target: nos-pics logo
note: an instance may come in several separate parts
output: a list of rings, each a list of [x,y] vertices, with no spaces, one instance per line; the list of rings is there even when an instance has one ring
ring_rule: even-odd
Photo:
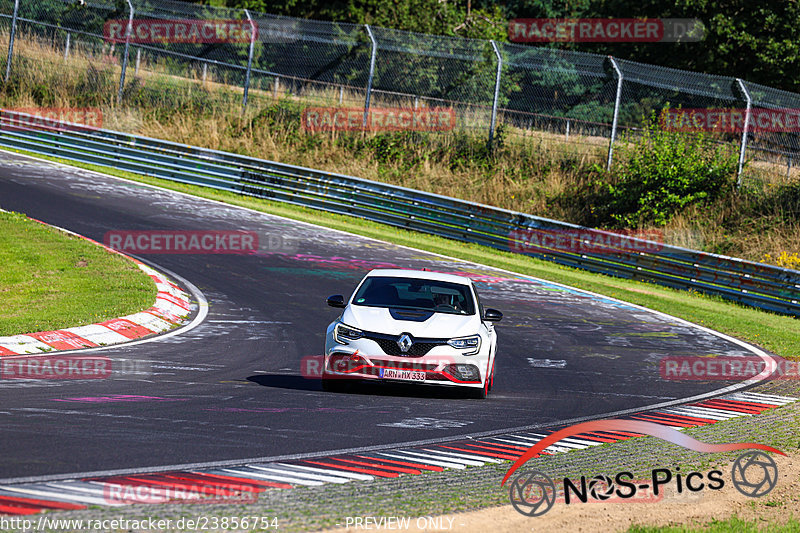
[[[510,484],[510,500],[515,509],[526,516],[541,516],[552,508],[557,499],[567,504],[591,501],[607,501],[612,498],[617,501],[647,501],[641,497],[643,491],[658,497],[666,486],[673,486],[678,493],[722,489],[725,484],[724,473],[718,469],[707,472],[676,472],[663,468],[652,469],[650,478],[635,481],[631,472],[620,472],[612,477],[601,474],[588,479],[583,476],[578,480],[564,478],[558,486],[550,477],[540,471],[532,470],[519,473]],[[601,431],[619,431],[653,436],[698,452],[707,453],[728,452],[738,450],[749,450],[736,459],[731,470],[731,482],[740,493],[750,497],[761,497],[770,492],[777,484],[777,464],[765,451],[785,455],[781,450],[762,444],[748,443],[709,444],[697,440],[674,429],[651,422],[628,420],[611,419],[581,423],[560,430],[544,438],[530,448],[512,465],[501,482],[501,487],[523,465],[530,459],[536,457],[548,447],[566,438],[586,433]]]

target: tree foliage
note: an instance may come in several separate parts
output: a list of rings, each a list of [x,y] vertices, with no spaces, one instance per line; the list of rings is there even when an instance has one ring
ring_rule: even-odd
[[[726,146],[714,143],[706,135],[664,131],[659,127],[657,118],[653,115],[641,137],[632,143],[620,145],[622,163],[614,171],[616,180],[607,185],[608,200],[602,208],[614,224],[623,227],[634,227],[645,224],[665,225],[673,215],[690,205],[710,202],[731,192],[738,163],[737,155]]]
[[[505,14],[501,7],[492,2],[473,1],[468,15],[466,1],[441,0],[284,0],[209,0],[208,3],[230,7],[246,8],[266,13],[304,18],[371,25],[420,33],[501,40],[505,38],[507,30]]]

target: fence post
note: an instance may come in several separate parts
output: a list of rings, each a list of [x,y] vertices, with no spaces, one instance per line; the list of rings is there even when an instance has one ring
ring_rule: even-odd
[[[369,25],[365,25],[366,30],[371,42],[372,47],[368,80],[366,92],[365,105],[362,126],[362,128],[366,129],[367,125],[374,75],[375,64],[377,49],[377,42]]]
[[[71,33],[67,31],[64,57],[64,61],[67,61],[69,53],[71,41]]]
[[[566,124],[565,138],[565,142],[568,142],[569,140],[570,128],[570,119],[567,119]]]
[[[740,151],[738,163],[737,178],[737,188],[741,187],[742,179],[742,173],[745,156],[747,140],[747,136],[749,129],[749,121],[751,113],[751,109],[752,101],[749,92],[741,79],[737,78],[736,80],[739,87],[746,100],[746,106],[745,117],[741,141]]]
[[[13,54],[13,46],[15,38],[16,24],[18,17],[19,0],[15,0],[13,12],[12,21],[10,32],[8,53],[6,69],[4,81],[7,82],[10,76],[10,71]]]
[[[244,10],[251,27],[251,32],[248,56],[248,61],[245,80],[242,107],[242,111],[243,113],[247,105],[250,81],[253,57],[256,32],[256,28],[248,9]]]
[[[126,28],[125,45],[123,56],[119,86],[117,101],[118,104],[122,102],[122,98],[129,52],[130,39],[132,31],[132,25],[134,14],[134,9],[131,0],[126,0],[129,7],[129,20]]]
[[[792,165],[792,158],[791,154],[787,154],[787,172],[786,176],[787,182],[790,178],[790,174]]]
[[[488,144],[490,151],[492,146],[495,129],[500,86],[503,61],[495,40],[489,40],[497,59],[497,65],[495,85],[492,108],[490,126]]]
[[[612,56],[608,56],[611,64],[617,76],[617,87],[615,100],[611,134],[608,151],[607,164],[607,171],[610,170],[613,157],[613,147],[615,140],[617,128],[620,102],[623,83],[623,76],[616,61]]]

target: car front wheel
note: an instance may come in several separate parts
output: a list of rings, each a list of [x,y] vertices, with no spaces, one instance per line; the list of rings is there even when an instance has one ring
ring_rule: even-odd
[[[471,388],[469,391],[469,397],[476,399],[486,399],[488,391],[486,386],[479,388]]]
[[[346,380],[334,375],[326,373],[323,373],[321,380],[322,390],[326,392],[341,392],[346,390],[347,386]]]

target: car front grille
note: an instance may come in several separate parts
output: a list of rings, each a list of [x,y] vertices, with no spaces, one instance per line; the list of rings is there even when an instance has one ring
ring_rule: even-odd
[[[400,336],[364,332],[364,338],[372,340],[377,343],[385,354],[393,356],[414,357],[422,357],[435,347],[447,344],[447,339],[414,339],[412,336],[413,343],[407,352],[402,352],[397,342]]]

